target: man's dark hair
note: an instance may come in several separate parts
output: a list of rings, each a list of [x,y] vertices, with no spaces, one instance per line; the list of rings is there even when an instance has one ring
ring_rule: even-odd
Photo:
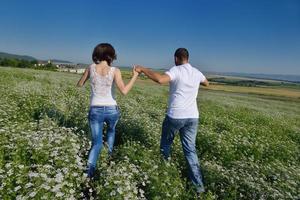
[[[102,61],[107,61],[108,65],[112,65],[110,64],[114,61],[112,60],[116,60],[117,56],[116,55],[115,50],[111,44],[107,43],[100,43],[102,44],[98,44],[94,49],[92,56],[93,61],[97,64],[101,62]]]
[[[178,48],[175,52],[174,56],[178,58],[180,61],[187,60],[189,59],[189,54],[187,49],[185,48]]]

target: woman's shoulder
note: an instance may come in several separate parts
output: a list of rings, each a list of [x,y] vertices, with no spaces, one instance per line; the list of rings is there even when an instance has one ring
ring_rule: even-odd
[[[97,64],[93,63],[91,64],[86,68],[88,69],[92,69],[90,68],[97,66],[95,65]]]
[[[117,73],[121,71],[120,70],[119,68],[115,66],[111,66],[111,70],[115,73],[116,71]]]
[[[114,70],[118,70],[120,69],[116,66],[111,66],[111,69]]]
[[[119,77],[121,74],[121,72],[119,68],[114,66],[112,66],[111,69],[112,73],[114,78]]]
[[[90,64],[87,68],[86,66],[86,71],[90,71],[92,68],[96,66],[96,65],[97,64],[94,63]]]

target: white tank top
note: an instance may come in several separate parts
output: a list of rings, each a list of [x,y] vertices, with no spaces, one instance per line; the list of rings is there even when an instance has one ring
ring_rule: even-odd
[[[106,106],[117,105],[116,100],[115,102],[114,87],[114,75],[115,67],[111,67],[110,70],[107,75],[101,75],[96,72],[96,64],[92,64],[89,69],[90,75],[91,93],[91,97],[90,106]]]

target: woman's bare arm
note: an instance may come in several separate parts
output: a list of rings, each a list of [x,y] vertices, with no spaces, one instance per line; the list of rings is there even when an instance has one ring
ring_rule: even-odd
[[[131,79],[127,84],[127,85],[124,84],[120,70],[117,68],[116,67],[115,74],[115,82],[120,92],[124,95],[126,95],[131,89],[139,74],[139,73],[135,71],[135,69],[134,67],[132,73],[133,75]]]
[[[87,68],[84,73],[80,79],[77,84],[77,87],[82,87],[85,83],[89,77],[89,68]]]

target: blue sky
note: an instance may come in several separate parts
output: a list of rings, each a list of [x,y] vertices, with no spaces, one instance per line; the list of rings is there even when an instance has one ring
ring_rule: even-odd
[[[204,71],[237,72],[284,74],[300,74],[300,0],[182,0],[178,1],[156,0],[147,1],[137,0],[109,0],[105,1],[97,0],[53,0],[49,1],[33,0],[7,0],[1,2],[0,11],[0,51],[12,53],[30,55],[42,59],[54,58],[87,63],[91,63],[91,54],[95,45],[102,42],[109,42],[115,47],[119,59],[113,64],[127,66],[137,63],[152,67],[167,68],[173,65],[173,54],[177,47],[186,47],[190,52],[190,63]]]

